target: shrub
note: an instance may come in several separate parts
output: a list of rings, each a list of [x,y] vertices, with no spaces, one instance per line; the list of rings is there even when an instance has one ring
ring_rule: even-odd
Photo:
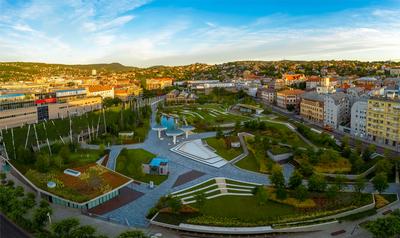
[[[378,194],[374,194],[376,205],[375,203],[375,208],[380,208],[385,206],[390,203],[388,202],[390,201],[387,201],[382,195]]]

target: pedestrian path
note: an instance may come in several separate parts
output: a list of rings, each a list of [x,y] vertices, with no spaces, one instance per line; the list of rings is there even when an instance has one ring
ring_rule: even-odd
[[[115,171],[116,167],[116,161],[121,151],[121,148],[116,147],[112,147],[110,151],[108,160],[107,164],[107,168],[108,168]]]

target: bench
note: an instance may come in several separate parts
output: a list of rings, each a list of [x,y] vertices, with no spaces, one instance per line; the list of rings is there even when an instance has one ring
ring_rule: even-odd
[[[342,234],[346,232],[345,230],[341,230],[333,232],[332,231],[331,236],[336,236]]]

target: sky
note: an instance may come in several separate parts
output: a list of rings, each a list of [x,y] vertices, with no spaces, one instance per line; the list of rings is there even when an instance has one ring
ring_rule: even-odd
[[[212,64],[240,60],[338,60],[345,59],[369,61],[380,60],[400,60],[400,0],[253,0],[53,0],[0,0],[0,61],[19,61],[76,64],[105,63],[119,62],[125,65],[144,67],[155,65],[184,65],[198,62]]]

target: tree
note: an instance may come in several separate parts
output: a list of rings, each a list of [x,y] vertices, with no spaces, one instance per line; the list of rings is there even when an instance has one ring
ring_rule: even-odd
[[[258,205],[265,205],[268,200],[268,194],[264,187],[263,186],[259,186],[255,188],[255,194]]]
[[[218,128],[216,134],[216,138],[219,139],[224,137],[224,133],[223,132],[220,128]]]
[[[298,186],[302,184],[303,177],[299,171],[295,170],[289,179],[289,188],[294,189],[298,187]]]
[[[68,145],[63,145],[65,146],[62,146],[58,154],[62,159],[65,164],[68,164],[70,156],[70,150]]]
[[[36,169],[40,172],[44,173],[48,171],[49,170],[50,162],[48,154],[43,153],[39,153],[41,154],[38,154],[35,165]]]
[[[35,227],[36,228],[40,230],[44,228],[48,221],[48,215],[50,215],[52,214],[52,210],[47,202],[43,201],[42,201],[39,207],[36,209],[35,210],[33,214],[33,224]]]
[[[306,187],[302,184],[301,184],[295,188],[295,192],[294,194],[295,198],[301,201],[304,201],[308,196],[308,192]]]
[[[283,200],[287,198],[287,193],[284,187],[278,187],[276,190],[276,197],[281,200]]]
[[[366,185],[365,179],[361,177],[359,177],[355,182],[354,187],[354,191],[360,194],[361,194],[364,189],[365,189]]]
[[[195,197],[196,203],[199,207],[203,207],[205,203],[207,198],[206,197],[205,193],[198,193],[200,194],[196,194]]]
[[[366,149],[365,147],[363,154],[362,153],[362,158],[365,160],[369,160],[371,155],[376,151],[376,146],[374,144],[370,144]]]
[[[24,163],[29,164],[30,164],[34,161],[32,155],[32,153],[28,150],[23,147],[25,146],[19,145],[17,149],[17,160]]]
[[[78,227],[79,227],[80,224],[78,219],[74,218],[69,218],[53,224],[52,227],[52,232],[55,238],[56,237],[65,238],[72,237],[71,235],[72,231]]]
[[[387,217],[381,218],[376,219],[378,220],[368,222],[366,225],[366,229],[370,232],[372,233],[374,238],[379,238],[383,237],[388,238],[398,237],[398,234],[400,234],[400,218],[398,214],[398,210],[397,210]]]
[[[149,237],[142,232],[143,231],[135,230],[129,230],[131,231],[126,231],[120,234],[117,238],[147,238]]]
[[[381,193],[389,187],[389,185],[387,179],[387,174],[381,172],[381,173],[376,174],[372,181],[375,190],[376,190],[380,193]]]
[[[393,166],[392,162],[388,159],[385,158],[380,160],[376,163],[375,170],[376,173],[385,173],[387,174],[392,170]]]
[[[80,226],[80,223],[78,219],[74,218],[68,218],[59,222],[52,224],[51,231],[51,237],[58,238],[77,238],[75,237],[84,238],[96,238],[105,237],[100,235],[96,235],[96,229],[91,226]]]
[[[282,168],[279,165],[275,165],[272,169],[270,179],[272,184],[277,188],[284,188],[285,186],[285,180],[282,172]]]
[[[0,180],[2,184],[4,184],[7,177],[5,173],[1,172],[0,173]]]
[[[175,197],[169,197],[168,201],[167,202],[168,207],[172,209],[170,210],[174,213],[179,213],[180,209],[181,211],[182,205],[181,200],[179,198]]]
[[[346,179],[347,178],[342,175],[338,175],[335,179],[335,182],[338,187],[339,191],[341,191],[347,187],[347,185],[345,183]]]
[[[338,193],[340,190],[339,186],[336,184],[329,186],[326,190],[326,194],[328,198],[332,200],[336,198],[338,194]]]
[[[306,177],[312,176],[311,175],[315,172],[312,170],[314,170],[313,166],[308,162],[305,162],[300,164],[300,169],[299,169],[301,174]]]
[[[327,184],[324,177],[323,176],[314,174],[309,178],[308,185],[308,189],[311,191],[323,192],[326,190]]]

